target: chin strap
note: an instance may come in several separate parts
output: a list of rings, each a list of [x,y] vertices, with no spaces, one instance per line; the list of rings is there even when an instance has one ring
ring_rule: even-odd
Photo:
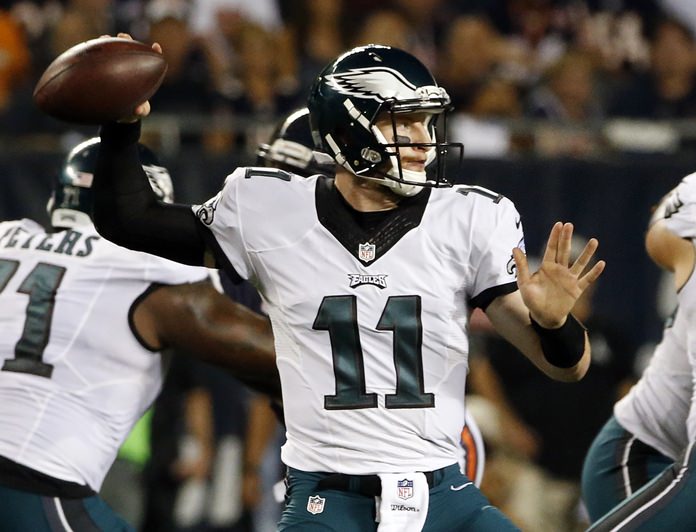
[[[404,183],[398,180],[398,170],[394,169],[388,173],[396,178],[394,179],[386,179],[389,183],[388,186],[397,194],[408,197],[412,196],[423,190],[423,187],[418,185]],[[402,169],[400,177],[406,181],[415,182],[426,182],[426,171],[418,172],[410,170]]]
[[[388,188],[398,195],[406,197],[414,196],[424,188],[421,186],[404,183],[391,178],[383,178],[367,176],[358,176],[358,177],[378,183]],[[405,178],[407,173],[412,174],[407,177],[410,180],[416,180],[422,172],[416,172],[405,170],[403,172]],[[423,181],[425,178],[425,172],[423,172]],[[356,175],[351,169],[346,167],[350,171]]]

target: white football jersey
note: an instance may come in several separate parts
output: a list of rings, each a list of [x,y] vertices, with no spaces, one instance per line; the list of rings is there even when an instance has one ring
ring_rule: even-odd
[[[259,289],[272,322],[282,384],[287,437],[281,456],[287,465],[302,470],[361,474],[432,470],[457,462],[460,454],[460,435],[464,422],[464,397],[468,350],[466,330],[470,308],[517,289],[512,249],[524,243],[519,213],[508,199],[480,187],[438,188],[404,200],[370,232],[361,229],[330,179],[320,176],[306,179],[269,168],[240,168],[228,178],[220,194],[194,209],[215,237],[221,262],[227,262],[241,277],[251,280]]]
[[[686,340],[688,333],[689,322],[681,310],[677,310],[676,314],[669,320],[663,332],[663,336],[642,376],[625,397],[618,401],[614,408],[615,417],[623,427],[645,443],[660,451],[664,455],[676,460],[688,443],[686,424],[692,392],[691,371],[686,352]]]
[[[175,284],[199,281],[206,277],[208,270],[178,264],[161,258],[121,248],[100,237],[91,224],[48,234],[30,219],[0,223],[0,423],[0,455],[52,477],[89,486],[98,491],[125,437],[160,391],[164,371],[162,357],[142,345],[131,327],[131,312],[135,303],[154,283]]]
[[[663,216],[667,227],[677,235],[696,243],[696,173],[692,173],[684,178],[661,203],[665,207],[658,212]],[[696,280],[692,271],[690,278],[680,290],[677,296],[679,312],[683,314],[690,325],[687,329],[686,347],[691,368],[692,376],[692,383],[696,382]],[[690,442],[696,441],[696,394],[692,390],[691,399],[691,405],[687,421],[687,428]]]
[[[616,417],[623,426],[643,441],[676,461],[688,443],[696,437],[696,414],[693,380],[696,376],[696,347],[694,343],[696,331],[696,280],[693,274],[677,295],[678,308],[674,317],[667,324],[662,339],[642,377],[625,398],[618,402],[614,409]],[[691,174],[683,179],[679,185],[663,198],[653,216],[654,220],[662,219],[670,230],[679,236],[693,241],[696,236],[696,174]]]

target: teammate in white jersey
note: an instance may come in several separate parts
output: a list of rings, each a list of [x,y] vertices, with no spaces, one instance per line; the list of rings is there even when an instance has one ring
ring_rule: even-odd
[[[611,501],[627,499],[592,525],[592,531],[625,530],[696,530],[696,514],[693,507],[696,496],[696,454],[692,452],[696,437],[696,396],[693,385],[696,374],[696,278],[693,274],[696,261],[696,173],[688,176],[660,202],[652,218],[646,237],[646,248],[654,263],[674,274],[678,308],[672,324],[668,326],[652,360],[638,384],[615,408],[615,421],[610,420],[593,444],[587,459],[583,481],[583,488],[591,510],[606,511],[606,503],[597,501],[603,494]],[[619,458],[608,456],[612,449],[623,454]],[[662,473],[656,476],[656,470],[667,463]],[[650,482],[637,491],[634,490],[651,478]]]
[[[13,531],[102,530],[126,530],[130,527],[96,495],[121,443],[160,390],[168,362],[162,351],[166,347],[177,347],[227,367],[243,379],[268,379],[272,389],[276,371],[271,333],[265,319],[238,306],[212,288],[205,268],[186,266],[159,257],[122,248],[100,237],[91,222],[91,181],[99,140],[93,139],[77,146],[69,155],[49,205],[52,228],[48,231],[29,219],[0,222],[0,450],[0,529]],[[158,198],[171,202],[172,186],[167,170],[155,164],[152,153],[141,145],[143,167]]]
[[[156,252],[190,264],[202,264],[208,256],[233,276],[252,280],[259,288],[273,325],[287,430],[281,458],[288,467],[288,497],[278,530],[400,531],[510,530],[515,528],[460,471],[457,463],[460,432],[463,425],[468,345],[466,330],[471,307],[483,307],[496,329],[553,379],[572,381],[584,376],[591,352],[584,329],[569,313],[578,297],[602,273],[602,260],[582,275],[598,244],[593,238],[575,263],[569,264],[572,224],[555,223],[539,272],[528,272],[520,217],[511,201],[482,187],[453,186],[444,176],[445,154],[463,147],[443,141],[450,99],[421,62],[404,51],[374,44],[346,52],[321,71],[307,100],[315,141],[336,160],[336,176],[304,178],[272,168],[240,168],[230,174],[220,194],[189,212],[157,203],[145,186],[135,147],[139,134],[139,124],[105,124],[95,185],[98,201],[95,220],[101,233],[125,246]],[[149,103],[136,108],[135,117],[148,114]],[[426,167],[432,162],[436,172],[428,177]],[[128,195],[138,201],[118,201]]]
[[[686,424],[692,393],[691,371],[686,352],[686,340],[690,324],[684,313],[678,310],[667,320],[662,338],[640,380],[614,407],[614,414],[597,435],[585,459],[582,476],[582,496],[592,523],[597,520],[662,472],[679,458],[688,442]]]

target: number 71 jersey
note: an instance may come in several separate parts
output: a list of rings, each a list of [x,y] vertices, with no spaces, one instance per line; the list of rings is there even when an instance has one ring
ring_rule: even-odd
[[[159,257],[122,248],[100,237],[92,225],[81,225],[68,230],[48,233],[37,224],[27,219],[0,223],[0,428],[0,456],[60,480],[77,483],[98,490],[122,443],[133,426],[159,393],[164,375],[164,364],[160,353],[149,348],[132,328],[132,314],[138,303],[155,285],[194,282],[207,279],[206,269],[179,264]]]
[[[468,347],[466,329],[470,307],[485,306],[499,295],[517,290],[512,248],[524,245],[519,215],[510,201],[483,188],[471,187],[426,190],[412,198],[404,198],[394,212],[366,214],[368,225],[362,224],[328,178],[319,175],[306,179],[269,168],[241,168],[229,176],[221,193],[194,210],[211,233],[219,264],[258,286],[272,322],[282,383],[287,439],[281,454],[286,465],[302,470],[357,474],[432,470],[457,462],[459,438],[464,422],[464,400]]]

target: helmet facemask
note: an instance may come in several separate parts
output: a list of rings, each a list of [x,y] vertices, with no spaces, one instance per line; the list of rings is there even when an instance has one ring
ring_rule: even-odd
[[[403,105],[403,102],[386,102],[382,107],[389,110],[379,111],[371,126],[372,133],[381,147],[381,157],[386,161],[372,169],[372,175],[363,175],[364,178],[380,182],[399,195],[410,196],[417,194],[425,187],[448,187],[453,185],[446,175],[446,162],[449,150],[453,146],[437,138],[441,131],[446,131],[447,107],[424,110],[413,105]],[[423,119],[413,118],[413,122],[420,122],[424,124],[427,140],[417,142],[400,130],[404,116],[416,114],[423,115]],[[419,171],[405,168],[402,158],[402,149],[409,149],[424,153],[423,170]],[[386,134],[394,141],[390,142],[377,124],[378,121],[389,121],[389,130]],[[433,162],[437,163],[435,168],[430,167]],[[459,147],[461,162],[461,146],[453,145]],[[370,155],[376,159],[375,155]]]

